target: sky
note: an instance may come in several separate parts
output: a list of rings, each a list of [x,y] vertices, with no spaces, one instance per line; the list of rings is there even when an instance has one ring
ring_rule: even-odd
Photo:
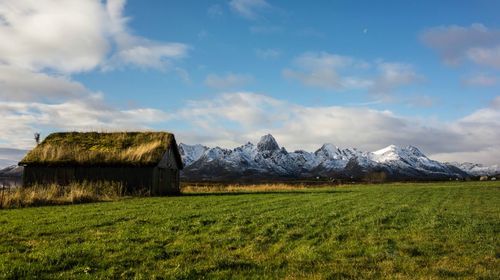
[[[416,146],[435,160],[500,164],[500,0],[457,1],[418,1],[384,0],[380,1],[190,0],[175,1],[155,0],[0,0],[0,167],[14,163],[35,144],[33,133],[40,132],[43,138],[54,131],[166,130],[175,133],[178,142],[232,148],[250,141],[255,143],[263,134],[271,133],[286,149],[314,151],[324,143],[331,143],[341,148],[354,147],[367,151],[375,151],[391,144]]]

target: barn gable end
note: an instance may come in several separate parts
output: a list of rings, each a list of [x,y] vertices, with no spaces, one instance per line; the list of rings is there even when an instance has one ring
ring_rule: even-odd
[[[158,165],[159,168],[176,169],[180,169],[180,171],[183,167],[182,161],[180,157],[179,151],[177,150],[177,146],[176,144],[174,149],[174,146],[172,149],[168,149],[163,156]]]

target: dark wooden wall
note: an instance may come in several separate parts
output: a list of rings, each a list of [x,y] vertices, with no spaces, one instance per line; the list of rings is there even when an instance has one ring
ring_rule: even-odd
[[[154,179],[152,193],[157,195],[178,194],[180,193],[180,189],[179,170],[177,169],[159,168],[155,168],[154,173]]]
[[[48,184],[55,183],[61,185],[67,185],[72,182],[119,182],[123,184],[126,192],[133,193],[149,191],[153,195],[159,195],[176,194],[180,193],[179,170],[154,167],[86,167],[82,166],[72,167],[53,167],[31,166],[24,167],[23,181],[23,185],[28,187],[38,184]]]

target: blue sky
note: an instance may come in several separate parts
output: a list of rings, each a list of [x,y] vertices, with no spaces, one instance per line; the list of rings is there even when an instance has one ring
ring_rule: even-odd
[[[498,88],[477,89],[463,86],[460,81],[464,76],[493,71],[465,64],[455,68],[443,65],[436,53],[421,42],[420,37],[426,29],[436,26],[458,25],[467,27],[474,23],[481,23],[487,26],[499,25],[497,12],[500,8],[499,1],[461,1],[424,2],[394,1],[318,1],[315,5],[302,1],[286,1],[268,2],[268,7],[255,8],[255,18],[248,19],[232,9],[227,1],[149,1],[146,6],[143,1],[129,1],[124,12],[130,19],[129,26],[133,32],[154,40],[181,42],[190,45],[189,58],[175,64],[189,74],[189,83],[175,73],[167,73],[154,70],[129,69],[108,73],[96,72],[84,73],[76,77],[91,89],[106,92],[111,102],[123,102],[125,98],[145,106],[151,106],[160,109],[171,109],[184,105],[185,99],[196,99],[218,93],[222,88],[209,88],[203,83],[208,74],[222,75],[233,74],[251,76],[251,81],[222,89],[241,90],[264,93],[268,95],[307,105],[342,105],[361,104],[378,100],[377,96],[370,96],[366,90],[339,90],[309,87],[283,77],[282,71],[289,66],[293,58],[305,52],[327,52],[369,61],[380,60],[412,64],[417,73],[424,76],[422,81],[396,91],[395,95],[403,99],[413,94],[411,102],[385,102],[374,107],[381,109],[389,109],[400,114],[415,114],[424,113],[448,120],[462,116],[486,104],[498,93]],[[426,95],[434,106],[415,104],[422,95]],[[158,98],[169,97],[169,104],[158,104]],[[143,91],[146,84],[148,93],[137,99],[137,91]],[[471,101],[470,94],[477,96]]]
[[[179,142],[233,147],[248,141],[255,141],[263,134],[272,133],[280,143],[290,149],[314,150],[325,142],[374,151],[390,144],[419,146],[424,152],[439,160],[473,161],[498,165],[500,128],[500,1],[277,1],[267,0],[181,1],[140,0],[76,1],[69,0],[59,5],[53,1],[0,1],[0,41],[7,43],[0,47],[0,103],[2,112],[0,148],[26,149],[33,146],[32,133],[41,130],[42,135],[61,130],[167,130],[175,132]]]

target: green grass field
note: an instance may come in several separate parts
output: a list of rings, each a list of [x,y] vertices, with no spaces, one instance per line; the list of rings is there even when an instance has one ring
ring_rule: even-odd
[[[355,279],[378,278],[429,279],[450,278],[500,279],[500,183],[488,182],[461,183],[416,184],[359,185],[325,188],[246,193],[218,193],[190,194],[178,197],[144,198],[128,198],[115,202],[5,210],[0,210],[0,278],[135,278],[140,279],[163,278],[172,279],[221,278]]]

